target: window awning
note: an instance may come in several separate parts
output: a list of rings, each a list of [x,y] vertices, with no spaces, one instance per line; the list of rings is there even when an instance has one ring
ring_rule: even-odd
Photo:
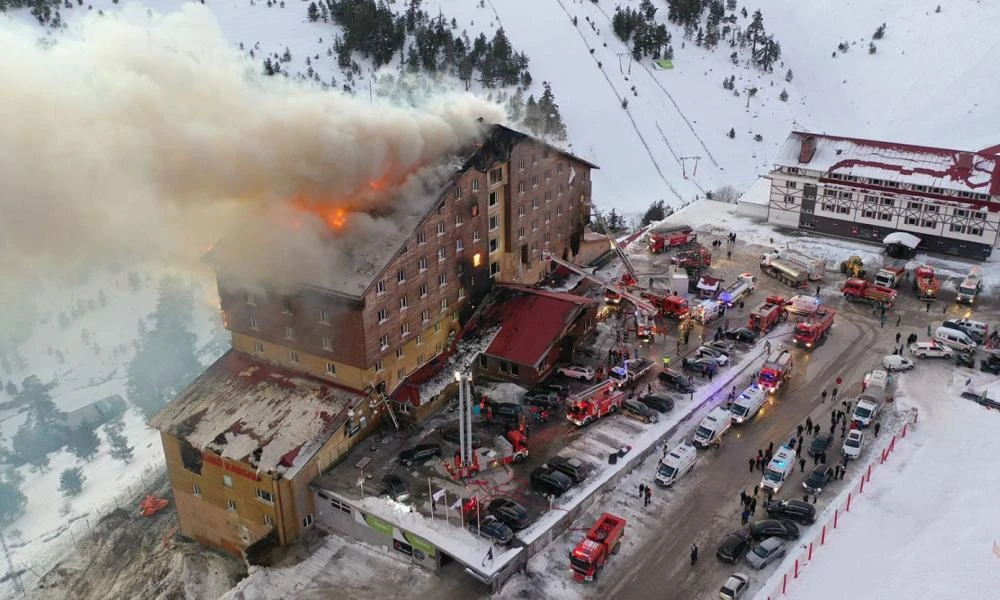
[[[886,236],[883,241],[883,245],[897,244],[902,245],[914,250],[919,246],[921,239],[913,234],[897,231]]]

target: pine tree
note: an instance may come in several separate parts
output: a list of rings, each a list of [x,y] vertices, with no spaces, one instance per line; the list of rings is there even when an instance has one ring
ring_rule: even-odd
[[[759,9],[754,11],[752,21],[746,28],[745,33],[752,43],[751,52],[752,55],[756,55],[758,43],[763,39],[765,33],[762,14]]]
[[[651,203],[642,218],[641,225],[646,226],[654,222],[658,222],[666,218],[666,209],[664,200],[660,199]]]
[[[787,90],[783,89],[779,96],[780,100],[784,102],[788,100],[788,95]]]
[[[8,395],[12,398],[16,397],[18,393],[18,388],[16,384],[13,380],[8,380],[5,386],[5,390]]]
[[[81,459],[89,462],[96,455],[100,445],[100,440],[95,431],[85,424],[84,426],[72,430],[69,434],[67,441],[67,447],[74,455]]]
[[[735,138],[736,133],[734,128],[731,128],[728,133],[727,132],[728,137],[732,139]]]
[[[793,73],[791,69],[789,69],[786,74],[785,78],[786,82],[791,82],[793,79]]]
[[[60,484],[59,489],[64,497],[70,497],[78,495],[82,490],[85,477],[80,467],[73,467],[63,471],[60,476]]]
[[[882,23],[876,30],[873,35],[873,39],[878,40],[883,39],[886,27],[886,23]]]
[[[525,106],[525,111],[524,124],[526,128],[534,134],[538,136],[541,132],[542,122],[540,115],[539,107],[533,95],[529,95],[528,99]]]
[[[109,453],[113,459],[122,461],[127,463],[131,461],[133,457],[133,447],[129,446],[127,438],[122,431],[124,424],[120,421],[109,423],[105,426],[105,432],[111,447]]]
[[[320,12],[319,8],[315,2],[311,2],[308,7],[307,12],[307,17],[310,22],[317,22],[320,17]]]
[[[12,470],[0,478],[0,525],[9,525],[19,517],[23,512],[27,502],[27,497],[20,491],[20,480],[13,478],[10,473],[18,473]]]
[[[544,135],[551,136],[557,139],[566,139],[566,128],[563,122],[550,85],[548,82],[543,82],[543,93],[539,99],[538,103],[538,107],[541,120],[541,128]]]

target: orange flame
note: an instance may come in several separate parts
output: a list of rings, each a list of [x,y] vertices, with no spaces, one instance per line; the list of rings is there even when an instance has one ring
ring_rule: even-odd
[[[328,227],[334,230],[341,230],[345,225],[350,207],[355,204],[354,197],[360,196],[369,189],[375,192],[380,193],[391,187],[393,183],[386,175],[369,182],[354,194],[331,202],[317,201],[301,196],[297,196],[291,200],[291,205],[298,211],[315,215],[324,221]],[[301,229],[302,223],[296,218],[291,225],[296,229]]]

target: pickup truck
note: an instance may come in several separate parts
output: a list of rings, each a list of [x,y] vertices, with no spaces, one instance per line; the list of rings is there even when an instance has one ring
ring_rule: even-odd
[[[609,378],[620,388],[634,381],[639,380],[654,367],[654,362],[644,359],[632,359],[627,361],[621,366],[612,368],[609,374]]]

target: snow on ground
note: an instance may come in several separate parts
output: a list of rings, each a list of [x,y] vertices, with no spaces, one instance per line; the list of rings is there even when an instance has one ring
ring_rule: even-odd
[[[932,598],[946,600],[983,596],[984,591],[1000,589],[1000,526],[996,517],[996,499],[1000,492],[1000,477],[993,460],[1000,448],[996,433],[1000,428],[1000,412],[988,410],[959,397],[969,372],[956,373],[950,364],[921,363],[916,370],[899,377],[900,402],[919,408],[918,421],[905,438],[898,440],[887,462],[876,467],[863,493],[855,495],[850,512],[842,514],[837,530],[829,533],[826,545],[820,548],[797,580],[790,582],[787,599],[832,600],[848,596],[862,600],[888,598]],[[760,600],[779,597],[771,592],[788,569],[787,562],[756,597]],[[978,373],[972,377],[984,385],[998,380]]]
[[[28,375],[37,374],[46,384],[54,380],[58,383],[50,392],[58,409],[69,411],[114,394],[127,398],[125,369],[134,351],[133,343],[138,337],[137,323],[155,311],[159,278],[168,273],[161,265],[146,265],[133,269],[139,276],[137,290],[128,285],[130,271],[92,273],[85,282],[59,284],[53,283],[37,297],[54,300],[40,309],[41,318],[29,337],[16,347],[27,366],[5,373],[3,378],[19,384]],[[134,458],[127,464],[110,458],[103,430],[97,432],[102,442],[98,455],[88,463],[63,450],[50,455],[50,466],[44,473],[32,473],[27,465],[17,469],[25,479],[20,488],[28,500],[25,513],[10,526],[6,533],[14,564],[27,566],[50,560],[66,549],[68,543],[94,526],[99,516],[116,507],[116,498],[128,496],[164,465],[159,433],[147,426],[142,415],[130,408],[124,416],[124,433],[134,450]],[[218,356],[217,343],[221,330],[215,299],[212,279],[195,279],[195,301],[193,332],[197,335],[200,359],[207,364]],[[66,501],[58,490],[62,470],[80,465],[86,478],[80,495]],[[0,411],[0,431],[8,441],[24,420],[24,415],[13,410]],[[70,315],[67,329],[59,325],[59,313]],[[80,316],[70,316],[82,301],[84,308]],[[99,299],[102,290],[107,301],[102,305]],[[55,353],[56,349],[64,355],[61,362]],[[90,343],[80,334],[86,329]]]

